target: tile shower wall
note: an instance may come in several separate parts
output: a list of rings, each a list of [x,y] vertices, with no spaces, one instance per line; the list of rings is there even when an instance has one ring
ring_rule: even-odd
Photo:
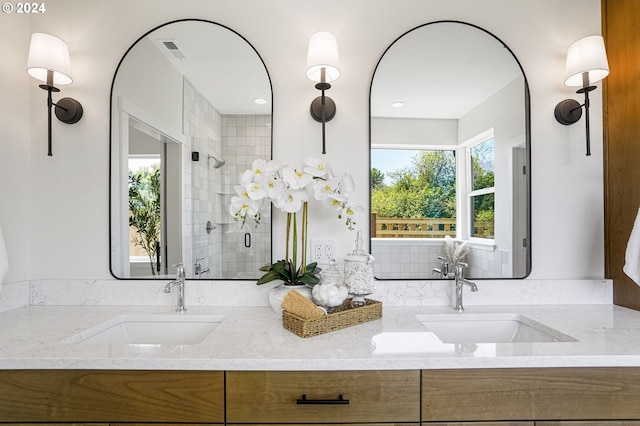
[[[192,274],[195,261],[199,261],[204,269],[210,269],[209,273],[200,277],[205,278],[257,278],[259,274],[258,268],[271,261],[270,217],[264,217],[258,227],[247,224],[243,227],[232,218],[228,212],[231,197],[236,194],[235,186],[239,184],[241,174],[258,158],[270,159],[271,155],[271,115],[223,115],[185,78],[184,83],[184,133],[190,137],[191,147],[186,147],[183,153],[184,187],[186,197],[183,220],[184,238],[183,258],[188,274]],[[208,156],[226,161],[222,167],[214,168],[215,161]],[[191,151],[199,152],[199,161],[192,161]],[[208,222],[210,231],[206,232]]]
[[[209,269],[209,274],[202,275],[203,278],[220,276],[222,268],[221,244],[222,240],[221,215],[223,201],[222,188],[223,168],[214,169],[214,160],[209,160],[209,156],[222,159],[221,122],[221,115],[216,109],[188,80],[184,78],[184,133],[188,136],[186,145],[183,150],[183,188],[185,193],[183,210],[183,260],[188,276],[193,276],[195,261],[199,262],[203,269]],[[197,152],[199,157],[198,161],[192,160],[192,152]],[[212,224],[207,232],[207,223]]]
[[[271,115],[222,115],[222,155],[226,161],[224,179],[222,187],[224,198],[222,213],[222,266],[225,277],[250,278],[257,278],[259,274],[258,269],[271,261],[271,216],[263,216],[258,226],[248,223],[243,227],[229,215],[228,208],[231,197],[236,194],[235,186],[239,184],[242,173],[251,166],[254,160],[260,158],[267,160],[271,158]]]
[[[439,256],[445,256],[444,244],[436,240],[423,241],[407,240],[386,240],[377,238],[372,240],[371,248],[375,261],[374,266],[375,276],[380,279],[428,279],[433,276],[432,269],[440,266]],[[511,277],[510,255],[506,251],[494,249],[494,246],[469,245],[469,251],[464,262],[469,264],[466,275],[472,277],[495,278]]]

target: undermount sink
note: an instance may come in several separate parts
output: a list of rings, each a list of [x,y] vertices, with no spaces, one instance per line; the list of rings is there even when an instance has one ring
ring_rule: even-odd
[[[213,315],[151,314],[149,315],[121,315],[82,332],[67,339],[65,343],[78,344],[118,344],[141,345],[192,345],[200,343],[224,320],[224,316]]]
[[[508,313],[495,313],[473,314],[465,313],[463,314],[442,314],[418,315],[417,319],[430,331],[444,343],[521,343],[544,342],[574,342],[578,340],[520,314]]]

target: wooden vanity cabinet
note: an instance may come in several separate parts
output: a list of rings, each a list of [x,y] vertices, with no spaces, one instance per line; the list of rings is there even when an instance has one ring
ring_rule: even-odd
[[[466,421],[571,420],[585,422],[596,420],[619,420],[640,419],[640,368],[520,368],[512,369],[436,370],[423,370],[422,375],[422,421]]]
[[[287,424],[319,423],[324,424],[361,423],[409,424],[418,425],[420,421],[420,371],[333,371],[279,372],[265,371],[246,372],[229,371],[226,375],[227,424],[262,424],[266,423]]]
[[[604,420],[606,421],[542,421],[536,422],[536,426],[640,426],[640,420],[636,421],[632,420],[628,421],[610,421]]]
[[[224,423],[224,372],[194,371],[126,371],[104,370],[0,370],[0,421],[23,423],[50,422],[83,423]]]
[[[292,426],[308,424],[320,425],[419,426],[640,426],[640,368],[516,368],[512,369],[475,369],[384,371],[163,371],[63,370],[16,370],[0,371],[0,423],[40,426],[54,424],[105,426],[208,424],[257,425],[278,424]]]
[[[535,426],[536,422],[530,421],[528,422],[437,422],[423,423],[424,426]]]

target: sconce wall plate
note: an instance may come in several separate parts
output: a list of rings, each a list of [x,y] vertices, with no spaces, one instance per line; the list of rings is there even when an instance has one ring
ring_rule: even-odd
[[[554,112],[555,117],[558,122],[564,125],[570,125],[575,123],[581,118],[582,114],[582,109],[580,103],[572,99],[565,99],[556,105]]]
[[[55,114],[58,119],[63,122],[67,124],[73,124],[78,122],[82,118],[83,114],[83,108],[81,104],[76,100],[72,98],[66,97],[59,100],[55,105]]]
[[[331,121],[334,117],[336,113],[336,104],[330,97],[326,96],[317,96],[312,102],[310,108],[310,113],[314,120],[321,123]],[[324,103],[324,118],[323,115],[323,101]]]

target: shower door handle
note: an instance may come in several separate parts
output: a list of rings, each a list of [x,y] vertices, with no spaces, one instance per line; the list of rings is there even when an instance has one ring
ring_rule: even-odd
[[[251,246],[251,234],[249,233],[245,233],[244,238],[244,244],[246,248],[250,248]]]

